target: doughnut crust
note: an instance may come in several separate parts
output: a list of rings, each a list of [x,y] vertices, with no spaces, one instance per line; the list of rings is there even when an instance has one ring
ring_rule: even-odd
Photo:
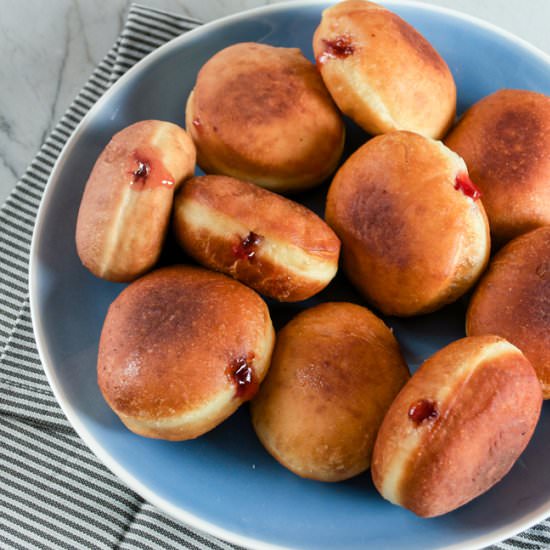
[[[394,336],[382,321],[364,307],[348,303],[325,303],[299,313],[279,334],[270,371],[251,407],[254,427],[264,446],[281,464],[300,476],[321,481],[339,481],[357,475],[368,468],[377,431],[387,409],[410,375]]]
[[[501,90],[478,102],[469,109],[446,139],[446,145],[464,158],[472,178],[481,190],[491,229],[492,237],[497,244],[502,244],[513,238],[538,227],[550,224],[550,97],[534,92],[522,90]]]
[[[496,334],[502,336],[521,349],[536,371],[542,386],[544,399],[550,399],[550,227],[542,227],[519,237],[508,243],[494,258],[479,284],[470,303],[466,320],[467,335]]]
[[[153,267],[158,260],[169,224],[175,189],[194,172],[196,153],[193,143],[185,131],[177,125],[165,121],[145,120],[134,124],[115,134],[98,158],[87,181],[77,218],[76,237],[77,252],[84,266],[98,277],[112,281],[125,282],[133,280]]]
[[[380,428],[374,449],[371,471],[374,483],[383,497],[423,517],[433,517],[447,513],[463,505],[489,489],[509,471],[531,438],[540,414],[542,399],[540,386],[533,368],[520,351],[507,341],[495,336],[488,335],[461,339],[452,343],[429,358],[412,377],[392,404]]]
[[[442,138],[453,123],[456,107],[456,88],[452,74],[444,61],[428,41],[409,24],[392,12],[377,4],[363,0],[349,0],[334,4],[323,12],[322,20],[313,37],[313,47],[319,69],[326,85],[339,108],[370,134],[379,134],[397,130],[409,130],[434,138]]]
[[[206,173],[227,175],[253,182],[263,187],[280,192],[298,191],[318,185],[335,170],[343,150],[345,132],[343,122],[315,67],[295,48],[283,48],[254,43],[240,43],[224,49],[212,57],[200,70],[195,87],[188,99],[186,113],[186,126],[197,147],[199,164]]]
[[[224,176],[205,176],[192,178],[184,185],[175,200],[174,224],[176,236],[185,251],[205,266],[230,275],[265,295],[281,301],[295,301],[307,299],[321,290],[329,283],[337,272],[340,243],[336,235],[324,221],[311,211],[299,204],[250,183]]]
[[[327,197],[326,220],[342,241],[343,266],[349,279],[364,296],[385,314],[403,316],[427,313],[455,300],[470,288],[487,264],[490,247],[489,230],[485,213],[475,187],[470,180],[463,160],[440,143],[410,132],[395,132],[374,138],[361,147],[347,160],[334,177]]]
[[[198,268],[175,266],[157,270],[139,279],[127,287],[110,306],[101,334],[98,358],[98,384],[107,403],[131,431],[143,436],[171,440],[181,440],[194,438],[212,429],[228,417],[246,400],[252,397],[267,372],[274,343],[274,333],[267,306],[254,291],[223,275]]]

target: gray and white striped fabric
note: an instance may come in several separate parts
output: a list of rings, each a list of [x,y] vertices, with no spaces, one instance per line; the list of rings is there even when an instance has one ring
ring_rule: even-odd
[[[27,280],[29,251],[36,213],[52,167],[63,146],[80,120],[103,93],[137,61],[165,42],[197,26],[200,22],[181,16],[134,5],[130,9],[124,29],[115,45],[98,67],[45,143],[0,210],[0,548],[13,549],[97,549],[157,549],[204,548],[227,549],[235,547],[195,531],[169,518],[127,488],[104,467],[73,431],[50,390],[37,353],[30,319]],[[550,547],[550,522],[546,521],[525,533],[493,548],[538,550]]]

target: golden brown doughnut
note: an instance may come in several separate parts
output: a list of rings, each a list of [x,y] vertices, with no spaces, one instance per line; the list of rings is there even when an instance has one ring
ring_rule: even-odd
[[[252,397],[267,372],[274,343],[274,333],[267,306],[254,291],[223,275],[198,268],[174,266],[154,271],[129,285],[110,306],[101,335],[98,359],[98,383],[106,401],[129,429],[143,436],[172,440],[181,440],[194,438],[212,429],[233,413],[245,401]]]
[[[408,379],[409,374],[397,342],[385,324],[367,309],[350,303],[324,303],[299,314],[279,333],[270,371],[251,407],[254,427],[264,446],[281,464],[300,476],[323,481],[338,481],[357,475],[369,467],[375,436],[385,414],[395,396]]]
[[[186,114],[186,126],[197,147],[199,165],[206,173],[223,174],[250,181],[274,191],[297,191],[315,186],[328,177],[335,169],[342,153],[344,142],[344,126],[339,113],[314,66],[295,48],[283,48],[254,43],[241,43],[226,48],[215,55],[200,69],[195,87],[188,99]]]
[[[78,254],[83,264],[95,275],[104,279],[121,282],[133,280],[153,267],[159,257],[169,223],[173,200],[174,191],[182,181],[193,174],[195,166],[195,148],[190,138],[182,128],[169,122],[147,120],[133,124],[114,135],[97,160],[87,182],[79,210],[76,231],[76,242]]]
[[[452,74],[444,61],[428,41],[409,24],[392,12],[377,4],[363,0],[348,0],[334,5],[323,11],[322,20],[313,37],[313,48],[322,77],[339,108],[369,133],[378,134],[398,130],[409,130],[434,138],[441,138],[453,123],[456,107],[456,88]]]
[[[540,228],[519,237],[510,242],[495,256],[473,295],[467,314],[466,330],[468,335],[495,334],[502,336],[521,349],[534,367],[542,386],[544,399],[550,399],[550,226]]]
[[[349,279],[366,298],[386,314],[404,316],[427,313],[455,300],[472,286],[488,262],[490,243],[487,219],[476,189],[470,180],[463,160],[439,142],[408,132],[393,132],[370,140],[352,155],[336,173],[327,197],[326,220],[342,241],[343,266]]]
[[[520,351],[504,339],[489,335],[461,339],[440,350],[425,362],[404,387],[391,406],[379,430],[374,449],[371,470],[374,483],[384,498],[423,517],[433,517],[452,511],[488,490],[508,472],[525,448],[533,433],[540,414],[542,399],[540,386],[533,368]]]
[[[494,241],[501,244],[523,233],[544,225],[550,225],[550,97],[534,92],[522,90],[501,90],[478,102],[467,111],[457,126],[446,139],[446,144],[464,158],[471,176],[483,193],[483,203],[486,209]]]
[[[329,283],[337,272],[340,243],[336,235],[321,218],[303,206],[253,184],[224,176],[204,176],[193,178],[185,183],[175,200],[174,222],[176,237],[187,253],[205,266],[226,273],[266,295],[282,301],[295,301],[307,299],[321,290]]]

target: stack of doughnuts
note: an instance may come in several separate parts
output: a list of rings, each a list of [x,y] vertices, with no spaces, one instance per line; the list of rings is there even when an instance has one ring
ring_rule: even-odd
[[[527,90],[500,90],[473,105],[454,128],[457,89],[448,66],[427,39],[396,14],[368,0],[345,0],[325,10],[313,38],[315,65],[297,49],[252,43],[233,44],[211,56],[198,73],[186,105],[186,130],[173,122],[144,120],[119,131],[101,152],[85,186],[76,227],[76,250],[85,268],[106,281],[129,282],[106,313],[98,350],[98,384],[106,402],[128,428],[141,436],[178,441],[205,435],[249,400],[253,429],[268,452],[284,467],[304,478],[335,483],[370,470],[375,486],[383,497],[425,518],[448,513],[485,492],[508,472],[533,436],[543,401],[550,393],[550,97]],[[426,315],[467,296],[477,282],[466,315],[466,336],[433,353],[411,377],[390,318]],[[345,138],[343,113],[373,136],[341,162]],[[314,298],[315,307],[285,305],[284,316],[300,311],[276,334],[270,316],[285,303]],[[357,303],[343,302],[341,292],[347,283],[358,291]],[[326,196],[324,220],[308,207]],[[164,243],[170,228],[179,248],[175,255]],[[505,246],[489,261],[492,243]],[[282,197],[318,186],[314,193]],[[206,174],[195,176],[195,161]],[[343,276],[337,278],[340,256]]]

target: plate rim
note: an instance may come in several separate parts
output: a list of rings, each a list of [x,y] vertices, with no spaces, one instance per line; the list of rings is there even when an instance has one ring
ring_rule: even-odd
[[[209,34],[224,26],[258,15],[268,15],[290,9],[298,10],[311,6],[325,7],[336,3],[336,0],[287,0],[238,12],[203,24],[172,39],[148,54],[134,65],[111,86],[100,97],[78,123],[59,154],[46,183],[37,213],[30,246],[28,276],[30,316],[39,357],[48,382],[57,401],[70,424],[87,446],[103,464],[131,490],[178,521],[223,541],[258,550],[292,550],[291,547],[274,544],[224,528],[182,508],[159,496],[129,472],[116,460],[88,430],[80,420],[79,415],[70,404],[50,358],[49,345],[42,328],[44,323],[39,314],[38,293],[38,254],[43,236],[42,229],[47,217],[54,190],[59,180],[58,176],[85,128],[112,95],[111,91],[120,88],[136,73],[155,63],[157,59],[178,48],[195,37]],[[434,5],[415,0],[375,0],[385,6],[395,6],[412,7],[420,11],[442,14],[490,32],[521,48],[550,67],[550,56],[526,40],[488,21],[452,8]],[[476,536],[468,542],[441,546],[439,550],[477,550],[516,535],[546,519],[550,512],[550,496],[547,503],[528,515],[488,534]]]

